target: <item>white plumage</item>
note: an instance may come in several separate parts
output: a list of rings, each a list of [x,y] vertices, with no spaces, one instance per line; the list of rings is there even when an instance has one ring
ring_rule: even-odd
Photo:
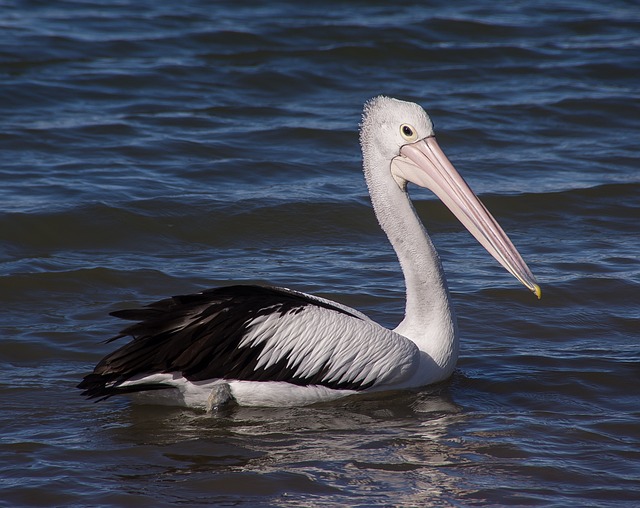
[[[418,105],[380,96],[366,103],[361,128],[364,171],[376,215],[398,256],[405,279],[407,295],[405,318],[394,331],[385,329],[354,309],[328,300],[282,288],[234,286],[169,298],[143,308],[115,312],[115,316],[137,321],[112,340],[129,335],[134,339],[104,358],[79,385],[88,397],[100,399],[123,393],[133,393],[150,401],[211,408],[235,399],[238,404],[271,406],[302,405],[341,397],[363,391],[376,391],[421,386],[444,380],[452,374],[458,355],[458,335],[445,277],[437,254],[407,195],[408,182],[430,188],[502,265],[539,297],[541,292],[530,271],[504,232],[458,174],[436,143],[430,118]]]

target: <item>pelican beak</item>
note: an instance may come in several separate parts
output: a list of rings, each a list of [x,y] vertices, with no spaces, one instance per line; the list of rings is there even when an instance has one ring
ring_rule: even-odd
[[[433,191],[489,253],[508,271],[539,298],[541,297],[541,290],[530,270],[515,247],[497,222],[466,183],[440,148],[435,138],[431,136],[401,147],[400,154],[392,160],[391,169],[394,178],[403,188],[407,181]]]

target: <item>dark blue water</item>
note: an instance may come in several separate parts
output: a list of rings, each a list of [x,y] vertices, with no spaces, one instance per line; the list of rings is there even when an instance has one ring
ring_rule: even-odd
[[[25,1],[0,3],[0,395],[0,504],[11,506],[468,506],[472,505],[633,506],[640,504],[640,177],[638,146],[640,109],[640,10],[635,2],[409,2],[235,3],[185,1],[178,3],[122,0],[105,5],[96,1]],[[444,260],[463,338],[458,370],[449,382],[420,390],[361,397],[300,409],[226,408],[213,415],[183,409],[135,405],[124,399],[95,404],[82,399],[74,386],[112,346],[101,343],[121,326],[107,312],[171,295],[239,281],[283,285],[331,298],[360,309],[387,326],[395,326],[403,315],[403,285],[397,262],[372,213],[361,173],[357,132],[363,101],[381,93],[418,102],[433,116],[440,145],[509,234],[539,279],[544,295],[539,302],[501,268],[427,191],[412,191],[413,200]]]

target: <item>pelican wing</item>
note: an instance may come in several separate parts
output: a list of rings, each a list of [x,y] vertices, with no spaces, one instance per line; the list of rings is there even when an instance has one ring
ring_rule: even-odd
[[[114,312],[113,316],[137,321],[111,340],[132,336],[132,340],[103,359],[79,385],[87,396],[105,398],[118,393],[165,388],[169,386],[151,383],[119,385],[130,379],[156,373],[179,373],[191,382],[217,379],[259,381],[283,381],[298,385],[319,385],[334,389],[362,390],[376,386],[400,382],[411,374],[418,362],[419,351],[411,341],[378,325],[359,312],[331,301],[282,288],[238,285],[214,289],[195,294],[172,297],[141,308]]]

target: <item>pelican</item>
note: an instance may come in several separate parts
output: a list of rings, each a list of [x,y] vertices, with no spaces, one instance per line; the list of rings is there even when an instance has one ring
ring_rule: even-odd
[[[447,283],[439,257],[407,194],[407,185],[411,183],[431,190],[500,264],[540,299],[541,290],[530,270],[506,234],[456,170],[437,144],[432,123],[426,112],[417,104],[380,96],[365,103],[360,131],[364,173],[376,217],[397,254],[406,285],[406,305],[404,318],[394,330],[384,328],[360,312],[339,303],[286,288],[240,285],[209,289],[199,293],[171,297],[140,308],[112,312],[115,317],[135,321],[108,342],[129,336],[132,340],[103,358],[78,386],[86,397],[102,400],[118,394],[145,395],[149,401],[211,410],[230,401],[247,406],[301,406],[360,393],[421,387],[446,380],[454,372],[459,350],[459,337]]]

